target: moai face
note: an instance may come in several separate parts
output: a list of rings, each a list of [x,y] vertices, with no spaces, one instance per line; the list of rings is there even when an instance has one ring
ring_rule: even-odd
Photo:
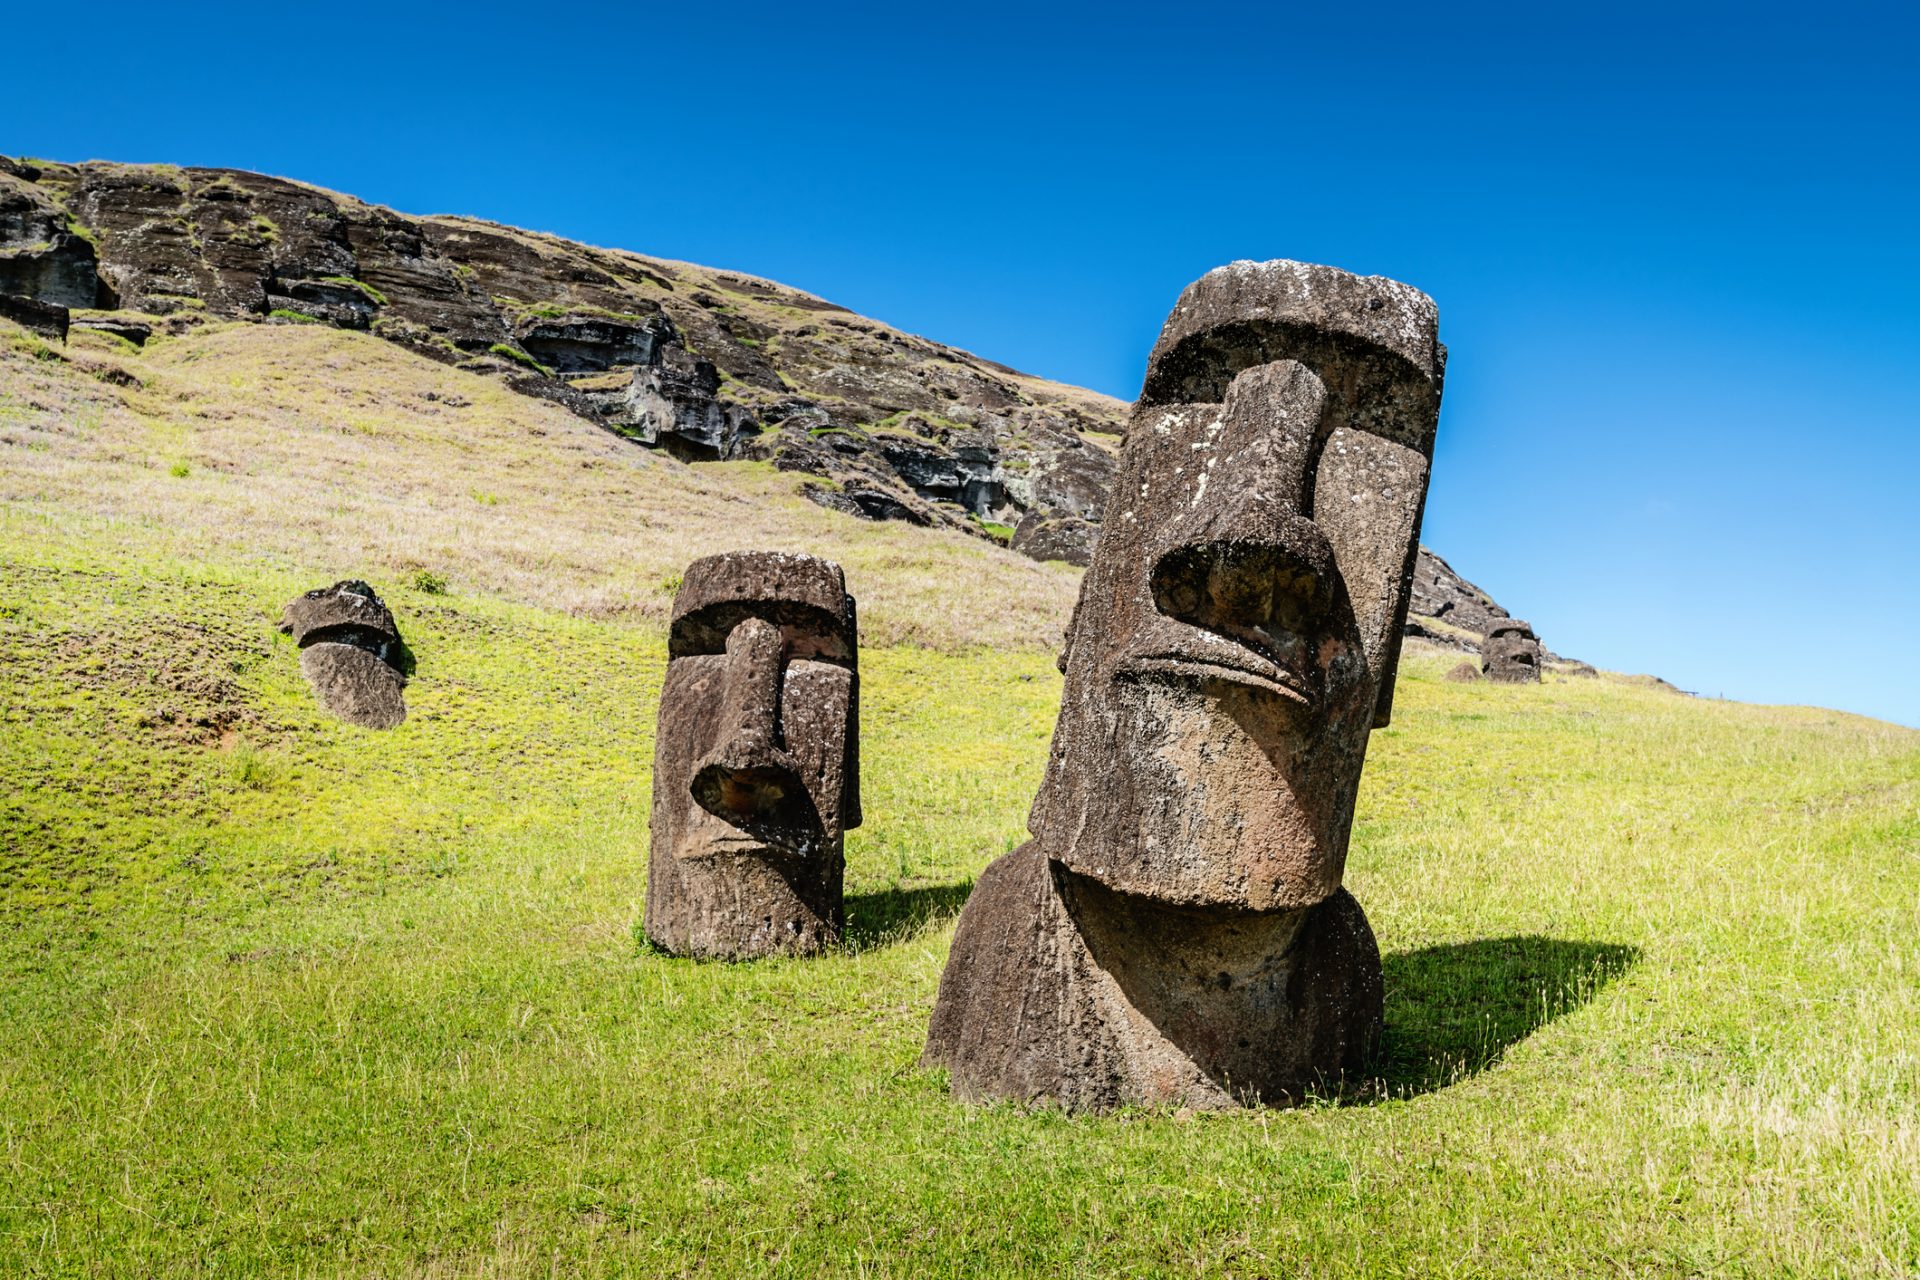
[[[1046,778],[1029,820],[1037,841],[1061,867],[1115,890],[1176,906],[1270,910],[1319,904],[1339,887],[1368,730],[1387,721],[1439,408],[1444,360],[1433,302],[1422,292],[1389,280],[1285,261],[1233,264],[1210,273],[1184,291],[1154,350],[1067,642],[1063,703]]]
[[[369,584],[358,580],[345,580],[328,587],[310,591],[286,604],[280,629],[293,637],[301,651],[301,666],[322,705],[345,722],[368,728],[391,729],[404,722],[407,713],[403,692],[412,661],[392,615]]]
[[[1542,648],[1529,623],[1511,618],[1498,620],[1489,627],[1482,644],[1482,672],[1492,681],[1509,683],[1536,683],[1540,681],[1543,656]]]
[[[688,568],[675,601],[657,739],[646,929],[655,942],[676,953],[733,957],[815,951],[837,939],[842,925],[843,834],[859,824],[856,624],[840,568],[809,556],[744,551],[701,559]]]

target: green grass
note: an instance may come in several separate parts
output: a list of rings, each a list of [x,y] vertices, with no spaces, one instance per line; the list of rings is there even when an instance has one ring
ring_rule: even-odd
[[[553,370],[522,350],[509,345],[496,343],[487,348],[492,354],[505,358],[548,377],[553,377]]]
[[[380,580],[418,662],[405,726],[386,735],[349,729],[317,711],[274,621],[286,598],[341,575],[277,560],[144,557],[84,520],[0,513],[0,993],[0,1275],[428,1275],[1903,1274],[1920,1267],[1920,735],[1836,713],[1706,702],[1605,678],[1522,688],[1444,683],[1450,655],[1410,655],[1391,728],[1375,734],[1347,876],[1387,956],[1388,1035],[1376,1101],[1216,1116],[1136,1112],[1095,1119],[958,1105],[916,1060],[957,907],[984,862],[1019,840],[1051,728],[1059,680],[1045,653],[872,648],[862,654],[865,825],[848,839],[850,946],[822,960],[732,965],[677,962],[639,947],[654,706],[665,660],[658,628]]]
[[[270,318],[279,319],[301,324],[324,325],[330,323],[321,318],[295,310],[283,308],[274,308],[268,314]]]
[[[352,288],[360,292],[370,301],[380,306],[386,306],[389,300],[381,291],[353,277],[335,275],[322,277],[322,282]]]

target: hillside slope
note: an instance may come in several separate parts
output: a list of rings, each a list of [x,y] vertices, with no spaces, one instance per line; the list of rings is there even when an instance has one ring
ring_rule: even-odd
[[[813,502],[850,515],[943,527],[1003,541],[1032,558],[1085,564],[1097,532],[1127,406],[1111,397],[1032,377],[968,353],[913,336],[798,290],[751,276],[591,246],[464,217],[412,217],[303,184],[236,170],[0,159],[0,293],[73,309],[74,323],[128,333],[189,331],[209,317],[361,330],[555,403],[614,432],[686,459],[758,459],[811,478],[797,490]],[[1448,647],[1474,650],[1487,623],[1507,612],[1423,548],[1409,633]]]
[[[692,459],[759,458],[822,478],[805,491],[816,501],[854,515],[940,525],[1004,539],[1007,525],[1032,517],[1028,538],[1052,521],[1048,548],[1080,546],[1061,532],[1098,515],[1125,406],[1107,396],[1046,381],[900,331],[803,292],[751,276],[599,248],[464,217],[412,217],[313,187],[241,171],[98,163],[21,162],[0,157],[0,291],[82,311],[81,324],[108,308],[121,323],[147,316],[177,329],[201,316],[320,323],[374,334],[561,404],[624,435]]]
[[[1444,683],[1451,655],[1408,653],[1391,726],[1373,737],[1347,874],[1386,955],[1387,1044],[1368,1090],[1295,1112],[1074,1118],[955,1103],[942,1076],[915,1066],[958,906],[982,865],[1020,839],[1061,687],[1044,653],[871,644],[862,653],[864,825],[848,839],[849,947],[813,961],[725,965],[672,961],[640,945],[652,733],[666,646],[650,615],[576,616],[516,599],[558,590],[550,561],[476,519],[451,591],[387,588],[418,659],[407,723],[387,734],[354,730],[318,712],[274,617],[346,548],[388,546],[368,526],[418,518],[423,505],[350,507],[323,484],[273,556],[195,528],[176,554],[154,524],[206,509],[154,490],[235,484],[207,464],[147,481],[94,457],[45,498],[0,508],[0,1184],[0,1274],[510,1276],[554,1275],[1889,1275],[1920,1265],[1919,996],[1920,734],[1835,713],[1697,701],[1607,678],[1523,687]],[[287,511],[270,483],[257,511],[237,497],[214,508],[263,535]],[[132,517],[95,509],[98,482],[128,481]],[[112,412],[78,429],[108,451]]]
[[[1039,563],[958,531],[851,520],[803,499],[800,478],[758,462],[690,464],[628,444],[554,405],[515,394],[495,379],[442,365],[366,334],[314,326],[210,324],[136,348],[104,334],[75,329],[67,346],[49,345],[0,319],[0,505],[16,519],[84,529],[93,544],[300,567],[326,581],[352,576],[387,584],[421,577],[584,616],[663,620],[681,569],[697,555],[745,546],[810,550],[842,562],[860,598],[863,633],[873,642],[1042,649],[1059,643],[1078,573],[1065,565]]]
[[[570,411],[360,331],[209,321],[136,347],[96,329],[50,343],[0,319],[0,1186],[0,1274],[696,1275],[1207,1274],[1882,1274],[1920,1269],[1920,951],[1920,733],[1830,712],[1698,701],[1614,676],[1519,687],[1445,682],[1457,655],[1409,643],[1390,727],[1373,735],[1346,876],[1386,954],[1387,1043],[1370,1082],[1341,1101],[1283,1113],[1072,1118],[958,1104],[916,1061],[957,909],[985,863],[1021,839],[1060,695],[1051,655],[1079,578],[958,530],[846,519],[798,492],[810,480],[760,461],[686,462],[627,443]],[[849,946],[811,963],[682,964],[640,944],[652,746],[673,581],[693,555],[738,544],[811,550],[842,561],[861,604],[864,825],[848,837]],[[376,581],[416,657],[405,725],[376,735],[321,714],[274,620],[293,594],[350,574]]]

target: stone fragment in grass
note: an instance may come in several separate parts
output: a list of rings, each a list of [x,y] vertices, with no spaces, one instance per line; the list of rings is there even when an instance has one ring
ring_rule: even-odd
[[[301,666],[323,707],[346,722],[367,728],[386,729],[398,726],[407,717],[404,699],[406,649],[392,614],[367,582],[345,580],[295,597],[284,609],[280,626],[302,648]]]
[[[688,566],[675,598],[669,641],[669,666],[659,706],[645,928],[651,942],[671,954],[726,959],[817,953],[839,941],[843,928],[844,831],[860,825],[856,608],[839,566],[807,555],[746,551],[707,557]]]
[[[1479,664],[1471,661],[1463,661],[1448,671],[1445,677],[1448,681],[1459,683],[1477,682],[1483,677]]]
[[[947,1068],[958,1096],[1043,1102],[1094,1112],[1131,1104],[1210,1108],[1295,1103],[1364,1073],[1381,1031],[1381,957],[1362,910],[1340,883],[1369,730],[1388,722],[1446,362],[1431,298],[1401,283],[1296,262],[1234,263],[1185,290],[1153,351],[1067,639],[1061,711],[1027,843],[989,866],[961,915],[922,1062]]]

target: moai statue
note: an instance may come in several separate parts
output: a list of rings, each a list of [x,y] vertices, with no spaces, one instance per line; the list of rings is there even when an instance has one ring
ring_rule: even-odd
[[[1515,619],[1499,619],[1490,626],[1482,645],[1482,672],[1490,680],[1509,683],[1537,683],[1541,680],[1542,647],[1529,624]]]
[[[1207,1107],[1293,1103],[1364,1069],[1382,1026],[1382,970],[1377,946],[1361,908],[1340,885],[1369,729],[1387,723],[1440,402],[1444,359],[1433,301],[1406,284],[1283,260],[1225,266],[1187,287],[1160,335],[1132,416],[1098,542],[1068,631],[1063,699],[1046,774],[1028,820],[1032,840],[988,866],[964,909],[940,988],[923,1062],[946,1067],[960,1097],[1049,1101],[1077,1111],[1145,1103]]]
[[[806,555],[739,551],[696,560],[686,571],[672,610],[668,668],[658,713],[645,929],[653,943],[676,955],[740,959],[776,954],[814,954],[838,941],[843,927],[844,832],[859,825],[857,630],[855,606],[838,565]]]
[[[301,650],[301,667],[322,706],[341,719],[361,727],[391,729],[405,721],[406,650],[392,614],[366,582],[346,580],[298,596],[284,608],[280,630],[292,636]]]

